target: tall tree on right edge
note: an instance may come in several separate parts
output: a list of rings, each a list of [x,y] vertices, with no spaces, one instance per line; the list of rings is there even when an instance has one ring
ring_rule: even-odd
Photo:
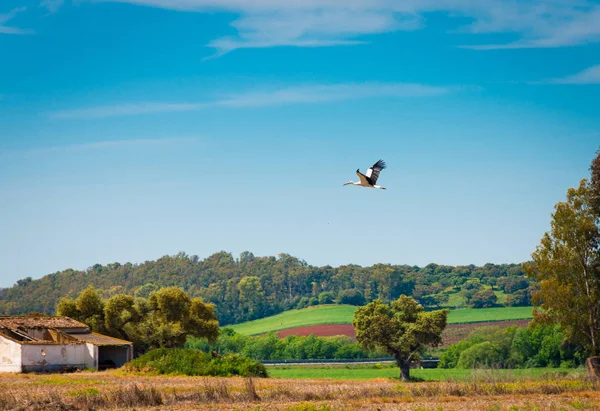
[[[591,175],[592,202],[592,206],[595,210],[596,216],[600,216],[600,149],[597,153],[597,155],[592,162],[590,167]]]
[[[591,181],[582,178],[578,188],[570,188],[567,193],[566,201],[557,203],[552,218],[550,231],[545,233],[532,257],[533,261],[525,266],[525,271],[537,281],[538,289],[533,294],[533,302],[536,307],[535,314],[536,321],[560,324],[568,341],[584,346],[590,356],[600,356],[600,151],[591,166]]]

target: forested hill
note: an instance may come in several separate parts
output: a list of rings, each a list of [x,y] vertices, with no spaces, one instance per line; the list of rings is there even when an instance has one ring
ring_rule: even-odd
[[[289,309],[334,302],[359,305],[377,298],[388,301],[402,294],[412,295],[427,307],[467,305],[478,307],[497,304],[528,305],[531,285],[522,272],[520,265],[512,264],[455,267],[430,264],[422,268],[414,266],[378,264],[368,267],[349,265],[337,267],[316,267],[287,254],[281,254],[277,257],[255,257],[251,252],[244,252],[237,258],[226,252],[219,252],[203,260],[183,253],[137,264],[97,264],[83,271],[69,269],[34,280],[27,278],[19,281],[11,288],[0,289],[0,314],[22,314],[30,312],[54,313],[56,303],[62,296],[75,297],[90,284],[100,290],[105,298],[122,293],[145,297],[153,290],[168,286],[182,287],[193,297],[199,296],[216,305],[217,314],[222,325],[235,323],[267,316]]]

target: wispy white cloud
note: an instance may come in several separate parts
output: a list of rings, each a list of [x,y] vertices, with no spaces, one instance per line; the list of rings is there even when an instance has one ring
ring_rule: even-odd
[[[0,25],[0,34],[7,34],[20,35],[33,34],[36,32],[35,31],[27,29],[20,29],[20,28],[4,26]]]
[[[579,72],[578,73],[561,78],[550,79],[535,83],[538,84],[600,84],[600,64],[588,68]]]
[[[513,42],[502,44],[492,44],[461,46],[467,48],[479,50],[505,49],[542,48],[555,48],[600,42],[600,5],[577,1],[569,2],[565,1],[542,3],[538,7],[527,12],[516,10],[510,11],[510,7],[495,10],[496,16],[493,20],[496,24],[487,24],[479,22],[471,26],[472,32],[483,33],[494,33],[505,32],[522,33],[522,38]]]
[[[207,102],[193,103],[161,103],[157,102],[147,103],[121,104],[110,106],[91,107],[65,110],[49,113],[49,117],[55,119],[91,119],[146,114],[196,110],[211,107],[238,108],[275,106],[295,104],[322,103],[338,101],[388,97],[418,97],[437,96],[461,89],[460,87],[440,87],[409,83],[382,83],[368,82],[366,83],[315,85],[308,85],[247,91],[223,96]]]
[[[21,7],[12,10],[4,14],[0,14],[0,34],[11,34],[15,35],[34,34],[35,32],[29,29],[22,29],[17,27],[11,26],[7,26],[6,23],[13,19],[20,13],[25,11],[27,7]]]
[[[427,13],[444,12],[451,18],[457,17],[470,19],[471,23],[458,29],[462,32],[474,34],[493,33],[510,33],[519,37],[518,41],[496,44],[470,45],[461,46],[476,49],[563,47],[600,41],[600,4],[591,0],[528,0],[516,1],[494,0],[355,0],[201,0],[88,0],[126,3],[184,11],[201,12],[226,11],[240,15],[232,24],[238,35],[215,39],[208,44],[221,55],[236,49],[282,46],[313,47],[361,44],[368,40],[363,36],[402,30],[414,30],[424,27]]]
[[[252,13],[244,16],[233,22],[232,26],[237,30],[239,36],[219,38],[210,42],[209,46],[217,50],[217,54],[221,55],[240,48],[260,48],[280,46],[309,47],[320,47],[365,44],[365,40],[355,40],[356,36],[402,30],[414,30],[420,28],[421,20],[416,15],[410,15],[400,18],[390,12],[384,13],[378,11],[343,9],[333,10],[276,10],[269,12]]]
[[[168,112],[185,111],[194,110],[200,108],[201,104],[178,103],[142,102],[144,103],[124,104],[114,105],[63,110],[50,113],[49,117],[56,119],[88,119],[114,117]]]
[[[64,4],[64,0],[42,0],[42,1],[39,6],[46,8],[50,13],[54,13],[60,9]]]
[[[237,49],[243,49],[262,48],[287,46],[292,47],[306,47],[315,48],[319,47],[342,46],[358,45],[368,43],[364,41],[342,40],[279,40],[257,41],[243,41],[230,37],[224,37],[212,41],[207,45],[217,50],[215,54],[204,58],[204,60],[208,60],[219,57]]]
[[[449,92],[454,89],[450,87],[437,87],[418,84],[404,83],[357,83],[353,84],[311,85],[291,87],[274,90],[260,91],[252,91],[226,97],[215,102],[214,105],[230,107],[254,107],[309,103],[320,103],[371,98],[392,97],[421,97],[441,95]]]

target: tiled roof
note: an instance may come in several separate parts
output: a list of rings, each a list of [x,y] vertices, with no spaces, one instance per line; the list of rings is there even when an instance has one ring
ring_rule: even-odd
[[[19,327],[32,328],[36,328],[40,327],[45,328],[69,329],[78,328],[89,328],[84,324],[68,317],[48,316],[47,317],[43,316],[0,316],[0,328],[15,329]]]
[[[131,345],[131,342],[95,333],[89,331],[89,327],[82,323],[67,317],[50,316],[46,317],[40,316],[0,316],[0,334],[13,340],[21,344],[50,344],[73,343],[77,344],[84,343],[90,343],[99,346],[116,346]],[[31,335],[26,331],[26,329],[44,328],[55,331],[58,335],[51,338]]]
[[[114,346],[131,345],[132,343],[128,341],[115,338],[95,333],[87,333],[83,334],[68,334],[72,337],[80,341],[93,344],[99,346]]]

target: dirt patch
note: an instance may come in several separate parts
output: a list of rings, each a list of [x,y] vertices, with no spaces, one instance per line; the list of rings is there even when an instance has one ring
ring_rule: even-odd
[[[343,335],[355,338],[356,334],[354,328],[351,324],[321,324],[323,325],[306,326],[288,329],[277,332],[281,338],[285,337],[289,335],[306,336],[313,334],[318,337]]]

